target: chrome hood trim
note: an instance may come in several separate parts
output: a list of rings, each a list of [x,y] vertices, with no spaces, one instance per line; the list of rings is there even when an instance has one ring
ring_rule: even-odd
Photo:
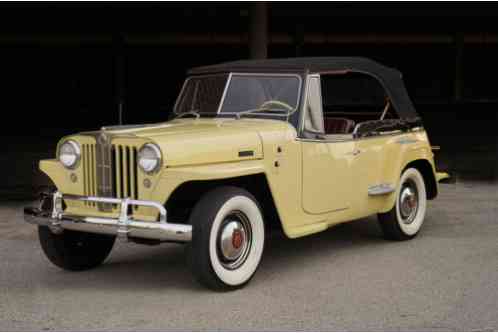
[[[100,129],[103,131],[116,131],[132,129],[142,129],[153,128],[161,125],[165,123],[151,123],[149,124],[139,124],[119,125],[104,126]]]

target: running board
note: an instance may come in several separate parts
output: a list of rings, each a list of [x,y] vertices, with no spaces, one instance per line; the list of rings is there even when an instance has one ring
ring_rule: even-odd
[[[391,193],[395,191],[395,187],[393,185],[383,183],[385,184],[382,184],[371,186],[368,188],[368,195],[371,196],[386,195]]]

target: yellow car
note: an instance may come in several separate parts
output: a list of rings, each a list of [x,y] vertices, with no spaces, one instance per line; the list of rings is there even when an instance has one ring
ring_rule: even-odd
[[[288,238],[297,238],[325,230],[334,225],[377,214],[385,237],[396,240],[412,239],[419,231],[426,215],[427,201],[437,197],[438,182],[449,175],[435,171],[433,154],[427,135],[406,91],[399,72],[368,59],[327,57],[236,61],[191,69],[175,105],[172,119],[163,123],[104,127],[97,131],[80,133],[63,138],[58,144],[56,159],[40,160],[40,169],[55,183],[55,192],[44,194],[38,208],[24,208],[25,221],[38,225],[40,244],[51,262],[66,270],[86,270],[101,264],[111,251],[116,237],[143,244],[178,242],[189,244],[188,254],[194,275],[203,285],[216,290],[236,289],[246,284],[254,274],[262,257],[266,235],[270,227],[280,227]]]

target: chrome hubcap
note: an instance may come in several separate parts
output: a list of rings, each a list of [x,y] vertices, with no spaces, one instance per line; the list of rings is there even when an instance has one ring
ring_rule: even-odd
[[[417,213],[418,207],[418,194],[416,186],[414,182],[408,179],[403,185],[400,192],[399,202],[399,206],[400,214],[404,224],[408,224],[412,223]]]
[[[218,256],[222,265],[228,269],[235,269],[241,266],[244,262],[249,252],[252,238],[251,226],[246,216],[241,212],[236,211],[227,215],[221,225],[218,237]]]

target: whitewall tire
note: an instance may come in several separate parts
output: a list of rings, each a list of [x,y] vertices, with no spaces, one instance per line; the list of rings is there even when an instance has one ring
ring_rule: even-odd
[[[396,240],[405,240],[410,239],[416,236],[421,228],[425,218],[427,206],[427,197],[424,179],[420,172],[414,168],[408,168],[402,174],[396,192],[396,199],[394,207],[388,212],[379,214],[378,216],[381,227],[386,238]]]
[[[240,288],[250,280],[258,268],[263,252],[265,236],[265,229],[263,215],[255,198],[242,188],[223,186],[206,193],[199,201],[193,209],[190,219],[193,229],[193,234],[190,252],[190,260],[194,275],[199,282],[210,289],[219,290],[230,290]]]

